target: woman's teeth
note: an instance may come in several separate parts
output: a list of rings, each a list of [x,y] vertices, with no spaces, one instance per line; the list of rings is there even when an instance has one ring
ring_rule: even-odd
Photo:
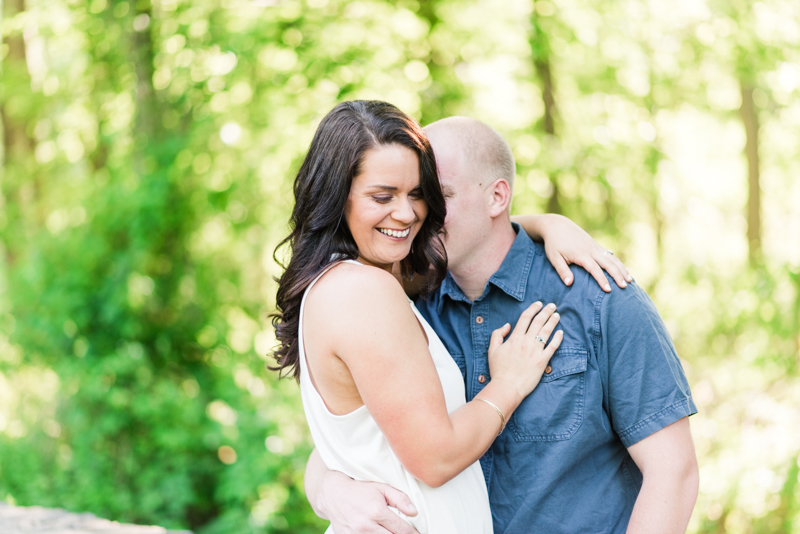
[[[380,228],[379,231],[384,234],[390,236],[398,238],[403,238],[409,235],[410,231],[410,227],[402,231],[387,229]]]

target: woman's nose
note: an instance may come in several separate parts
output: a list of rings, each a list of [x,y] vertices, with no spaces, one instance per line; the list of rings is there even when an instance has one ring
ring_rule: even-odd
[[[393,214],[393,218],[399,222],[410,224],[416,217],[411,200],[406,198],[396,204],[396,208]]]

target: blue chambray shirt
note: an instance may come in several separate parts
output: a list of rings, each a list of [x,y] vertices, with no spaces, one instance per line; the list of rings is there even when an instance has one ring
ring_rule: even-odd
[[[550,362],[551,370],[511,416],[506,428],[481,460],[490,496],[495,532],[509,534],[536,532],[551,534],[624,533],[643,479],[626,448],[670,424],[697,411],[672,341],[650,298],[634,283],[606,294],[585,270],[573,267],[574,285],[566,288],[544,254],[544,249],[516,225],[517,237],[499,270],[491,277],[481,297],[471,303],[448,274],[440,289],[426,300],[418,300],[417,305],[459,365],[465,381],[469,401],[489,382],[488,349],[491,332],[508,322],[515,325],[520,315],[532,302],[555,303],[561,316],[559,328],[564,330],[564,340]]]

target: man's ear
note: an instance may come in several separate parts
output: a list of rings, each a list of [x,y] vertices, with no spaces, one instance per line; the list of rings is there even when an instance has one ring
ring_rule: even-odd
[[[490,216],[494,218],[508,211],[512,198],[512,192],[507,180],[501,178],[492,183],[488,186],[486,191],[489,196],[489,204]]]

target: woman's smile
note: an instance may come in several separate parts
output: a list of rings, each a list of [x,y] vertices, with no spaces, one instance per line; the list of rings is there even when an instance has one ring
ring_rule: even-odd
[[[403,230],[395,230],[382,228],[378,228],[378,231],[387,236],[397,239],[404,239],[408,237],[410,233],[411,227],[409,227]]]

